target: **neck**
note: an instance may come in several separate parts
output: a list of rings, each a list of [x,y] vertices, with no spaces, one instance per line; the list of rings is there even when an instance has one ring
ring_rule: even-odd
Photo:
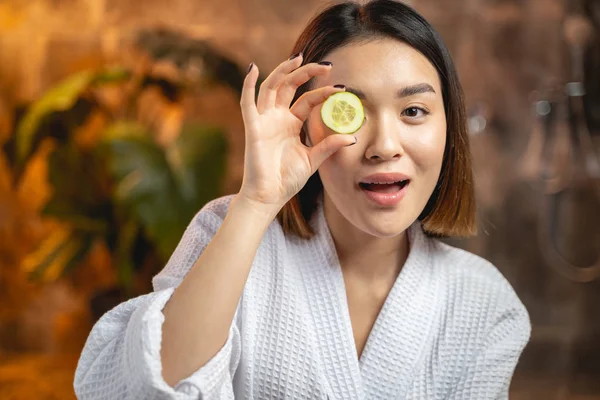
[[[324,195],[324,214],[336,248],[341,267],[345,275],[357,278],[367,283],[372,282],[395,280],[406,260],[409,252],[408,234],[407,229],[395,237],[383,238],[371,235],[355,227],[343,216],[339,212],[326,195]]]

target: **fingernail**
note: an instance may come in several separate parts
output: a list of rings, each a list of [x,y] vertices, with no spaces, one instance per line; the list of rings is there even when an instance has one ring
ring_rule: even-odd
[[[320,65],[331,66],[333,65],[332,62],[326,61],[322,61],[318,63]]]
[[[254,63],[252,63],[254,62],[250,63],[249,68],[248,66],[247,74],[252,70]]]
[[[302,52],[298,52],[300,53],[297,53],[293,55],[288,59],[291,60],[292,60],[296,58],[301,55],[302,55]]]
[[[345,89],[346,88],[345,85],[339,84],[332,86],[335,88]]]
[[[347,145],[344,147],[348,147],[353,145],[357,143],[357,138],[355,135],[354,138],[355,142]]]

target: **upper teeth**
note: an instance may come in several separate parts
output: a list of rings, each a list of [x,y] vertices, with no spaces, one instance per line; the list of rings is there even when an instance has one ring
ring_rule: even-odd
[[[402,181],[394,181],[390,182],[369,182],[367,183],[374,184],[392,184],[398,182],[404,182]]]

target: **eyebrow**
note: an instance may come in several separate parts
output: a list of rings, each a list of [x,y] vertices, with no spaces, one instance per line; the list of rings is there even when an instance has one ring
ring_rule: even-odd
[[[396,98],[402,98],[412,96],[417,94],[426,93],[436,93],[432,86],[426,83],[417,84],[401,88],[396,94]],[[345,90],[349,92],[354,94],[362,100],[366,100],[366,94],[362,91],[358,89],[347,86]]]

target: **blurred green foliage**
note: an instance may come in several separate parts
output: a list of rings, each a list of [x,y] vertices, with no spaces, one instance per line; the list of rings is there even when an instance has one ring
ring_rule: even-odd
[[[58,227],[25,261],[23,267],[33,279],[54,280],[83,265],[83,261],[95,243],[101,240],[110,250],[122,290],[131,295],[135,271],[150,261],[157,268],[164,265],[193,216],[205,203],[221,195],[226,172],[227,141],[222,128],[183,121],[179,134],[167,142],[159,140],[153,127],[140,121],[135,110],[138,99],[145,90],[159,88],[166,102],[177,103],[186,89],[196,90],[220,84],[228,85],[239,95],[245,71],[206,44],[172,33],[146,31],[139,35],[139,44],[156,61],[171,57],[179,70],[193,63],[202,63],[203,68],[191,69],[201,76],[190,80],[189,68],[181,74],[185,79],[178,80],[136,72],[120,67],[77,73],[58,83],[27,108],[15,128],[15,135],[3,148],[12,166],[15,186],[19,181],[29,162],[44,140],[52,140],[55,144],[48,158],[48,178],[53,193],[43,208],[43,214],[61,222]],[[97,90],[111,85],[128,85],[127,112],[111,113],[97,94]],[[76,136],[94,114],[102,114],[108,122],[92,145],[82,145]]]

